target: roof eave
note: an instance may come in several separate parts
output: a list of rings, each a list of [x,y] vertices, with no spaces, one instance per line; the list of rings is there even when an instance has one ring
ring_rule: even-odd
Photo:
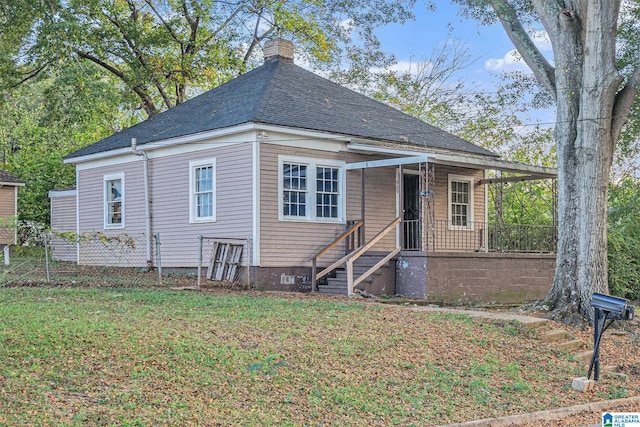
[[[192,134],[182,136],[163,140],[159,140],[143,144],[139,144],[135,147],[140,151],[150,151],[173,146],[191,143],[195,143],[210,139],[222,137],[233,134],[247,131],[256,130],[256,125],[253,123],[244,123],[239,125]],[[131,153],[131,147],[119,148],[86,155],[64,158],[64,164],[74,164],[88,162]]]
[[[556,178],[558,173],[557,168],[526,164],[522,163],[498,159],[484,158],[484,159],[476,157],[457,154],[456,155],[444,154],[435,154],[430,161],[437,164],[458,165],[468,167],[472,167],[489,170],[493,170],[512,173],[529,174],[535,175],[541,178]]]
[[[444,152],[426,147],[403,145],[403,149],[398,149],[385,144],[378,144],[374,141],[354,140],[349,145],[349,150],[372,152],[400,156],[416,156],[417,153],[424,153],[428,155],[428,162],[432,163],[479,169],[496,170],[507,172],[525,174],[531,174],[543,178],[557,178],[557,168],[546,167],[502,160],[496,157],[471,154]]]

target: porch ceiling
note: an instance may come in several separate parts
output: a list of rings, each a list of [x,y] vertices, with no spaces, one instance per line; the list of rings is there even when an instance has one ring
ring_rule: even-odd
[[[481,157],[463,154],[440,153],[398,149],[384,146],[351,142],[348,147],[350,151],[373,153],[394,156],[394,158],[374,161],[352,163],[347,165],[347,169],[364,169],[372,167],[377,167],[406,164],[424,163],[424,162],[462,167],[475,169],[490,170],[521,174],[521,176],[505,178],[498,178],[482,180],[481,184],[487,184],[501,182],[541,179],[552,179],[557,178],[557,169],[555,168],[532,165],[486,157]]]
[[[433,163],[475,168],[478,169],[485,169],[513,173],[525,174],[533,179],[549,179],[557,177],[557,169],[553,168],[534,165],[529,165],[521,163],[497,159],[488,159],[462,155],[438,154],[434,154],[429,161]],[[491,181],[497,182],[496,179]]]

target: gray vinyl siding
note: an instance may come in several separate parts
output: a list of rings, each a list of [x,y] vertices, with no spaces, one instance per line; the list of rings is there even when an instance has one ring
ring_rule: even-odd
[[[53,231],[51,245],[51,254],[52,258],[58,261],[62,261],[77,262],[77,247],[71,236],[65,237],[56,233],[62,233],[75,232],[77,225],[76,217],[77,213],[76,206],[76,195],[67,195],[65,196],[56,196],[50,198],[51,210],[51,227]]]
[[[149,159],[152,233],[160,238],[162,267],[194,267],[198,266],[199,236],[214,237],[248,238],[252,237],[252,144],[245,143],[218,148]],[[128,239],[135,239],[135,249],[125,248],[126,254],[117,259],[104,259],[103,248],[81,248],[81,263],[140,267],[146,265],[145,217],[143,167],[142,156],[137,161],[79,171],[79,187],[81,219],[79,228],[83,232],[99,231],[108,236],[126,235]],[[190,161],[215,159],[216,188],[215,208],[217,213],[215,222],[191,223],[189,218],[190,172]],[[103,176],[116,173],[124,173],[124,229],[104,229]],[[204,265],[208,262],[211,246],[209,239],[204,241]],[[156,264],[155,237],[152,241],[152,261]],[[251,247],[243,251],[245,262],[250,253]]]
[[[397,184],[396,180],[397,166],[369,168],[365,170],[365,242],[373,238],[396,218],[397,212]],[[354,170],[349,172],[347,177],[348,193],[348,218],[353,219],[361,219],[361,170]],[[377,251],[389,251],[395,249],[397,241],[396,231],[391,231],[370,250]],[[356,162],[370,160],[361,156],[351,155],[349,162]]]
[[[309,266],[311,256],[338,237],[345,229],[345,224],[299,221],[280,221],[278,213],[278,171],[278,155],[285,155],[328,160],[357,161],[372,160],[372,156],[348,155],[343,152],[332,152],[272,144],[263,144],[261,150],[261,225],[260,244],[261,267]],[[366,177],[366,209],[367,237],[371,238],[395,218],[396,205],[395,188],[395,167],[368,169]],[[360,220],[361,183],[359,171],[347,172],[346,220]],[[319,265],[327,265],[344,255],[344,245],[341,245],[320,260]],[[396,233],[392,233],[372,249],[376,250],[384,250],[395,246]]]
[[[485,228],[484,223],[486,219],[486,185],[479,184],[479,180],[484,179],[484,170],[473,169],[442,165],[435,165],[435,210],[434,214],[437,244],[440,250],[462,251],[479,250],[480,246],[479,234]],[[452,229],[447,225],[449,220],[449,175],[469,176],[473,178],[473,218],[469,219],[474,222],[474,230]],[[427,232],[427,237],[430,241],[434,236]]]
[[[479,180],[484,179],[484,170],[473,169],[442,165],[435,165],[435,213],[434,217],[436,221],[440,220],[444,221],[449,220],[448,215],[448,194],[449,190],[448,185],[448,181],[449,175],[456,175],[473,177],[474,182],[473,186],[474,196],[474,216],[470,220],[477,222],[485,222],[485,197],[486,185],[479,184]]]
[[[226,146],[149,158],[152,208],[152,232],[160,236],[162,267],[196,267],[198,263],[199,237],[244,239],[248,242],[243,254],[243,261],[250,261],[253,249],[253,143],[239,143]],[[361,170],[346,171],[345,219],[343,223],[312,221],[280,221],[278,208],[279,155],[315,159],[321,164],[324,159],[349,163],[384,159],[383,155],[349,153],[327,149],[327,145],[316,148],[302,148],[288,145],[284,137],[282,145],[274,143],[272,138],[271,142],[260,144],[260,171],[259,266],[267,267],[311,266],[311,257],[343,232],[347,221],[361,219]],[[99,232],[111,237],[123,235],[135,240],[134,248],[126,248],[126,259],[115,257],[103,248],[82,248],[80,262],[86,264],[114,265],[143,267],[146,263],[145,213],[142,157],[131,157],[131,161],[109,166],[78,170],[78,196],[81,215],[80,232]],[[372,238],[397,216],[397,166],[365,169],[365,227],[367,240]],[[215,159],[216,189],[216,222],[189,223],[189,189],[190,161]],[[104,229],[103,176],[117,173],[124,173],[124,229]],[[447,219],[448,174],[473,176],[476,181],[483,178],[484,171],[436,165],[436,219]],[[474,185],[474,221],[484,221],[485,186]],[[372,249],[387,252],[396,246],[397,234],[395,229]],[[344,255],[344,243],[320,260],[319,265],[327,265]],[[204,239],[203,265],[208,263],[213,241]],[[152,257],[156,264],[155,242],[153,238]]]
[[[144,184],[141,158],[133,161],[114,165],[81,170],[77,172],[79,176],[77,190],[78,194],[79,228],[81,239],[79,263],[85,265],[103,265],[127,267],[142,267],[146,265],[144,189]],[[124,195],[123,212],[124,228],[104,228],[104,175],[123,173],[124,177],[122,185]],[[99,239],[101,234],[112,243],[106,243]]]
[[[150,160],[153,186],[152,198],[153,202],[153,232],[160,234],[163,267],[197,267],[199,246],[198,236],[235,238],[244,239],[252,237],[253,223],[253,207],[252,144],[246,143]],[[189,223],[189,162],[196,160],[208,160],[215,159],[216,187],[216,222]],[[204,266],[209,260],[212,241],[205,239],[203,246]],[[243,251],[243,262],[251,258],[251,242]]]
[[[76,231],[77,224],[76,213],[77,215],[76,204],[76,195],[68,195],[70,196],[53,197],[50,199],[51,209],[51,227],[53,231],[65,232]]]

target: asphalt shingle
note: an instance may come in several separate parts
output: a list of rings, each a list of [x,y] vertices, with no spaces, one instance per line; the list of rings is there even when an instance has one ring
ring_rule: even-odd
[[[494,153],[382,103],[336,84],[294,64],[292,60],[276,57],[261,66],[186,102],[66,156],[67,159],[129,147],[132,138],[136,137],[138,146],[157,141],[225,128],[246,123],[256,123],[335,133],[351,137],[370,139],[403,144],[413,144],[431,148],[496,157]]]
[[[21,184],[25,182],[11,175],[5,171],[4,170],[0,170],[0,182],[9,183]]]

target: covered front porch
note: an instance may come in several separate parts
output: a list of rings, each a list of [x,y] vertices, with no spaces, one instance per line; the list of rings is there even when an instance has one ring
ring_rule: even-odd
[[[359,171],[361,209],[360,218],[351,218],[345,232],[313,258],[313,290],[317,289],[318,280],[337,280],[325,278],[336,275],[346,282],[346,293],[350,294],[359,288],[372,293],[380,292],[452,302],[476,302],[483,298],[477,288],[486,288],[485,296],[497,301],[505,300],[494,295],[509,294],[516,298],[532,299],[531,292],[522,291],[525,287],[545,289],[552,284],[557,236],[555,222],[544,224],[511,224],[500,217],[501,207],[495,207],[490,215],[487,187],[518,181],[555,179],[555,169],[470,156],[434,153],[402,152],[362,144],[350,148],[361,152],[391,154],[389,158],[348,164],[347,169]],[[394,167],[396,171],[396,218],[382,230],[367,228],[367,183],[376,176],[375,167]],[[365,281],[381,268],[394,269],[394,286],[373,286]],[[326,252],[342,244],[345,248],[345,256],[325,269],[317,268],[317,260]],[[395,234],[396,243],[394,250],[376,251],[375,246],[378,241]],[[379,260],[358,269],[358,259],[374,253]],[[514,277],[504,271],[518,272],[523,277]],[[496,281],[490,277],[502,278]]]

